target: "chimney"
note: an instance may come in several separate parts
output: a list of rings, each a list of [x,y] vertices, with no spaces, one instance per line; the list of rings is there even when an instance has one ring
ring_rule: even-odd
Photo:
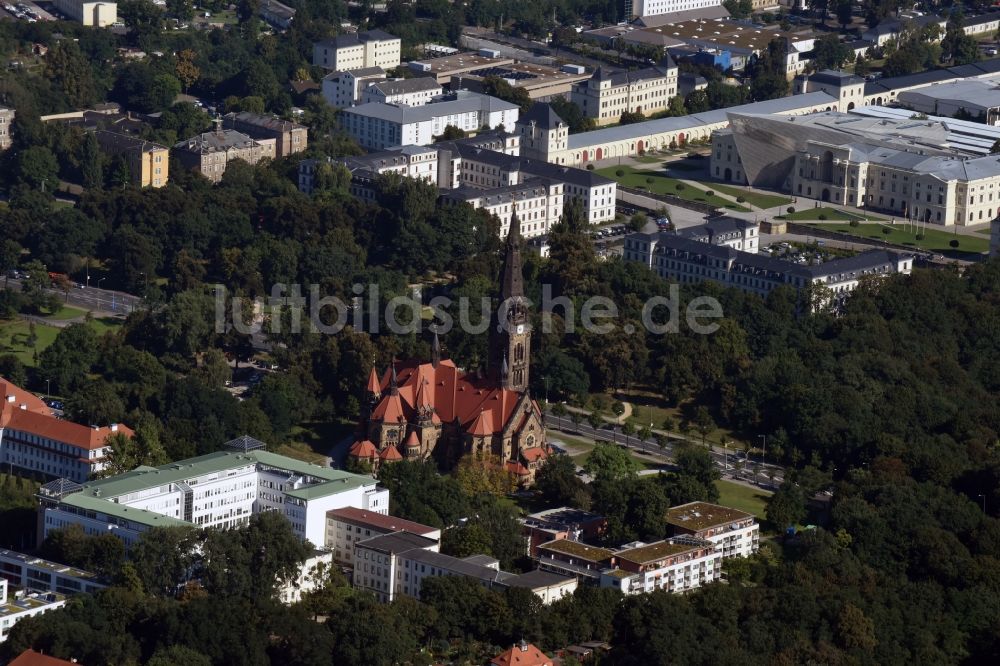
[[[214,130],[216,134],[221,138],[224,134],[222,127],[222,123],[223,123],[222,119],[217,117],[212,119],[212,122],[214,126]]]
[[[118,424],[116,423],[112,423],[110,426],[110,431],[113,432],[117,432],[118,430]]]
[[[27,407],[25,403],[23,403],[19,405],[19,406],[21,410],[27,410]]]
[[[6,401],[9,403],[13,403],[17,400],[16,399],[15,395],[11,394],[6,396]]]

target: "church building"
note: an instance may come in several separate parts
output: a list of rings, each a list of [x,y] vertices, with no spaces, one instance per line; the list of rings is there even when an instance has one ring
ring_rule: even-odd
[[[530,328],[527,305],[524,294],[519,224],[512,224],[507,238],[500,304],[490,328],[490,367],[485,376],[465,372],[449,359],[443,359],[436,333],[430,362],[415,360],[393,363],[380,378],[373,367],[365,389],[371,411],[363,426],[365,435],[351,447],[349,456],[369,462],[374,467],[401,459],[421,460],[431,458],[453,462],[467,453],[499,464],[515,475],[521,485],[531,485],[535,474],[549,454],[541,410],[528,393],[530,362]]]

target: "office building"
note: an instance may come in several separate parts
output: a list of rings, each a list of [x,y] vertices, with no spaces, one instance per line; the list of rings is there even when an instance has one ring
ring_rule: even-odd
[[[395,173],[401,176],[436,183],[438,176],[438,151],[431,147],[413,146],[404,146],[400,148],[365,155],[342,158],[310,159],[299,162],[299,190],[310,195],[315,187],[317,170],[326,165],[346,168],[351,174],[350,194],[363,199],[374,200],[376,193],[376,187],[379,175],[387,173]]]
[[[489,79],[501,79],[513,88],[523,90],[531,100],[551,100],[554,96],[565,97],[571,93],[573,85],[591,78],[584,65],[565,64],[558,68],[546,65],[524,62],[511,62],[504,64],[492,63],[485,67],[450,75],[450,84],[452,89],[462,88],[482,92]]]
[[[276,140],[272,138],[257,140],[243,133],[229,129],[223,129],[219,120],[215,130],[203,133],[177,143],[173,148],[178,160],[184,168],[197,171],[214,183],[221,181],[228,164],[233,161],[239,159],[251,165],[255,165],[262,159],[276,157]]]
[[[32,593],[19,592],[11,593],[7,579],[0,578],[0,643],[6,641],[13,626],[24,619],[40,615],[64,606],[66,602],[65,596],[54,592]]]
[[[379,103],[413,107],[425,105],[443,93],[443,89],[434,79],[425,77],[387,81],[382,81],[370,84],[362,92],[362,103]]]
[[[837,100],[836,110],[846,112],[865,104],[865,90],[866,82],[864,78],[848,72],[833,70],[824,70],[811,74],[802,74],[794,77],[792,90],[795,95],[812,92],[825,92]]]
[[[28,473],[52,477],[62,477],[77,482],[82,482],[105,469],[105,463],[110,447],[107,441],[110,436],[118,433],[131,437],[134,431],[122,425],[115,424],[105,427],[88,427],[55,417],[50,409],[36,396],[0,378],[0,456],[0,466],[20,469]]]
[[[13,586],[34,592],[55,592],[66,595],[85,593],[92,594],[108,586],[106,582],[101,580],[96,574],[73,567],[17,552],[6,550],[0,550],[0,577],[6,580]]]
[[[366,32],[343,34],[330,39],[315,43],[313,47],[313,65],[320,66],[331,70],[342,71],[374,67],[390,69],[400,66],[401,40],[381,30],[372,30]]]
[[[54,7],[61,13],[87,27],[108,27],[118,21],[117,14],[117,2],[97,2],[90,0],[53,0]]]
[[[478,52],[465,52],[422,60],[408,62],[408,69],[417,76],[434,78],[441,86],[451,85],[452,80],[464,75],[494,67],[503,67],[514,64],[514,59],[500,57],[499,52],[483,49]]]
[[[517,223],[522,237],[530,238],[547,234],[552,226],[559,222],[563,212],[563,183],[543,178],[532,178],[521,183],[485,189],[462,187],[444,192],[441,199],[445,204],[466,203],[477,209],[483,209],[500,220],[500,237],[505,239],[512,224]]]
[[[722,6],[721,0],[632,0],[632,16],[637,17],[655,16],[689,10],[695,10]],[[777,0],[772,3],[777,6]]]
[[[322,94],[327,103],[336,108],[343,108],[353,106],[362,99],[363,90],[374,83],[386,79],[386,71],[380,67],[366,67],[352,70],[332,72],[323,78],[322,85]]]
[[[122,158],[128,169],[131,184],[140,187],[152,187],[156,188],[165,186],[169,180],[169,152],[168,148],[133,135],[112,131],[99,129],[94,132],[100,148],[105,155]]]
[[[121,538],[129,548],[145,530],[157,526],[192,525],[199,527],[231,528],[246,524],[251,514],[277,510],[286,516],[298,537],[320,546],[325,543],[326,511],[352,505],[377,514],[388,511],[388,492],[372,478],[303,462],[263,450],[264,444],[245,436],[226,444],[225,450],[156,467],[144,467],[107,479],[79,484],[53,482],[43,486],[39,492],[42,539],[51,530],[78,524],[89,534],[112,533]]]
[[[520,145],[522,154],[526,157],[545,160],[547,155],[565,151],[567,147],[568,133],[568,125],[555,112],[549,104],[535,102],[526,113],[522,114],[517,123],[517,129],[521,137]]]
[[[283,157],[303,151],[307,148],[308,140],[308,128],[300,124],[272,116],[256,114],[245,112],[234,112],[223,115],[223,127],[243,133],[258,141],[275,140],[274,157]]]
[[[575,84],[572,89],[571,101],[581,109],[584,116],[594,119],[596,125],[604,125],[618,122],[622,114],[626,112],[648,115],[668,110],[670,99],[677,94],[677,67],[668,57],[663,65],[633,71],[615,70],[599,67],[588,80]]]
[[[667,512],[666,521],[674,536],[688,536],[711,542],[724,559],[730,557],[745,557],[757,552],[759,545],[759,526],[754,515],[731,508],[705,502],[692,502],[670,508]]]
[[[498,127],[513,128],[518,118],[519,106],[492,97],[466,91],[460,91],[418,107],[413,107],[375,103],[364,104],[344,110],[341,115],[341,123],[347,133],[368,150],[379,150],[406,145],[429,145],[450,126],[466,132],[474,133],[484,129],[494,129]]]
[[[16,115],[14,109],[6,107],[0,106],[0,151],[5,150],[11,146],[12,140],[12,125]]]
[[[327,516],[325,547],[331,551],[336,562],[348,566],[354,566],[354,547],[357,542],[364,541],[376,536],[405,532],[440,542],[441,536],[441,529],[384,514],[377,513],[352,507],[347,507],[328,511]]]
[[[753,221],[724,216],[707,221],[703,224],[686,227],[679,229],[675,232],[679,237],[703,243],[728,247],[753,254],[758,252],[759,246],[759,224]]]

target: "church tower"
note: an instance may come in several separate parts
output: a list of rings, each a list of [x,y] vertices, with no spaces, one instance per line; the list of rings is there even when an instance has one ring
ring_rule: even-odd
[[[527,305],[524,294],[520,223],[515,212],[512,216],[506,241],[506,249],[501,286],[501,302],[497,312],[491,345],[494,363],[492,367],[498,372],[497,378],[505,389],[522,392],[528,389],[530,358],[530,328]]]

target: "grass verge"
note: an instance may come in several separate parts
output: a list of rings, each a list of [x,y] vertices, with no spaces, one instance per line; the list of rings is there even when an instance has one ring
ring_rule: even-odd
[[[608,167],[596,171],[600,174],[615,180],[624,186],[648,191],[654,194],[665,195],[675,195],[685,200],[703,203],[718,207],[741,212],[749,212],[749,208],[713,194],[709,195],[706,191],[666,176],[661,173],[651,170],[640,170],[623,165]]]

